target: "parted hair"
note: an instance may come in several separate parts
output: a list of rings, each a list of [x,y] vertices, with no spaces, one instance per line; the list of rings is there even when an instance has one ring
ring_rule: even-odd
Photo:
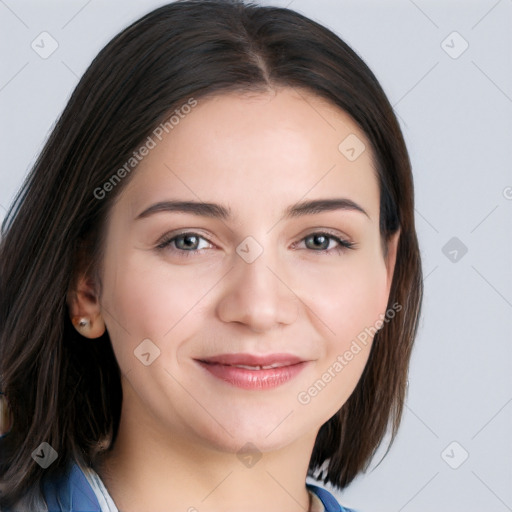
[[[115,442],[122,402],[120,373],[108,334],[86,343],[71,324],[66,298],[78,272],[87,269],[94,277],[101,262],[106,219],[114,201],[130,180],[129,174],[100,199],[97,191],[128,161],[149,136],[177,108],[189,101],[230,92],[264,92],[285,86],[315,94],[348,113],[364,133],[371,146],[380,190],[380,232],[383,244],[400,229],[396,263],[388,304],[400,304],[400,311],[377,332],[363,374],[347,402],[319,429],[309,466],[310,476],[324,466],[322,481],[342,490],[367,467],[389,431],[391,443],[397,433],[404,405],[410,355],[417,330],[423,293],[421,263],[414,223],[414,196],[411,164],[399,124],[381,85],[362,59],[334,32],[290,9],[259,5],[241,0],[178,0],[148,13],[118,34],[100,51],[82,77],[4,219],[0,247],[0,389],[10,409],[11,428],[0,440],[0,506],[10,506],[29,493],[38,493],[44,479],[61,471],[72,460],[91,465]],[[48,442],[59,455],[47,470],[36,464],[30,455],[41,442]]]

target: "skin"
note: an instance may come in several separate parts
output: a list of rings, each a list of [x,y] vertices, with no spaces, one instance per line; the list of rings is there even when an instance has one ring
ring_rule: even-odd
[[[122,373],[123,403],[119,433],[114,449],[97,470],[120,510],[127,512],[184,510],[204,512],[237,511],[307,511],[309,500],[304,481],[318,429],[343,405],[359,381],[370,351],[371,341],[307,404],[301,404],[296,397],[317,381],[365,328],[373,326],[386,311],[395,262],[398,235],[390,240],[385,258],[379,231],[379,188],[368,141],[348,114],[308,92],[286,88],[264,93],[231,93],[204,99],[143,159],[110,212],[100,287],[83,275],[69,301],[72,316],[87,316],[93,323],[84,336],[95,339],[107,328]],[[300,374],[285,384],[270,390],[243,390],[212,377],[194,362],[194,358],[240,352],[257,354],[290,353],[310,361]],[[173,199],[219,203],[231,209],[234,219],[228,220],[166,211],[135,219],[144,210],[158,202]],[[350,209],[327,211],[286,219],[283,210],[303,200],[342,198],[353,200],[368,214]],[[337,148],[350,133],[366,144],[366,150],[352,163]],[[190,241],[196,252],[187,256],[187,240],[179,239],[162,250],[156,248],[164,235],[191,231],[203,237]],[[150,339],[161,353],[148,367],[133,354],[143,339]],[[264,251],[249,264],[235,250],[250,235]],[[263,456],[249,468],[236,454],[249,441]],[[337,253],[335,239],[317,241],[309,235],[327,231],[356,245]]]

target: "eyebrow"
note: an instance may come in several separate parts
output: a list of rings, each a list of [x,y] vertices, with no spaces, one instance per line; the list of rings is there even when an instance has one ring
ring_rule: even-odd
[[[161,212],[170,212],[187,213],[199,216],[223,220],[228,220],[232,219],[232,213],[231,209],[220,204],[214,203],[191,201],[168,200],[153,204],[138,215],[135,220],[146,218],[153,214]],[[336,198],[332,199],[320,199],[301,202],[290,206],[284,210],[283,214],[284,218],[293,218],[301,216],[316,214],[329,211],[339,210],[360,212],[370,218],[367,212],[359,205],[350,199],[344,198]]]

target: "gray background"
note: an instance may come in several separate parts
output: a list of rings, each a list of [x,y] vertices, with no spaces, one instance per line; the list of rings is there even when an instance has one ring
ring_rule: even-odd
[[[387,2],[308,0],[276,1],[272,5],[289,6],[331,28],[359,53],[377,75],[397,112],[410,150],[416,186],[416,220],[424,264],[425,294],[423,314],[410,372],[408,400],[400,433],[387,457],[375,468],[379,459],[339,497],[344,504],[366,512],[428,511],[512,511],[512,351],[511,347],[512,289],[512,169],[512,0],[450,1],[404,0]],[[0,221],[85,68],[101,48],[122,28],[164,1],[67,0],[58,2],[0,0],[0,27],[1,41],[0,110],[1,114]],[[55,53],[43,60],[30,45],[45,30],[59,43]]]

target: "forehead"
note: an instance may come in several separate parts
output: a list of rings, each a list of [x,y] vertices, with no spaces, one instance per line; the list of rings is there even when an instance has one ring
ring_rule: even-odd
[[[378,213],[378,185],[369,144],[363,132],[347,113],[323,99],[303,90],[287,88],[276,91],[261,93],[228,93],[198,100],[196,106],[160,135],[161,140],[153,135],[155,145],[139,164],[127,192],[133,211],[138,211],[149,201],[163,200],[175,197],[224,202],[233,200],[235,214],[238,206],[256,205],[258,201],[266,204],[267,210],[304,199],[346,196],[365,205],[365,209],[374,214]]]

